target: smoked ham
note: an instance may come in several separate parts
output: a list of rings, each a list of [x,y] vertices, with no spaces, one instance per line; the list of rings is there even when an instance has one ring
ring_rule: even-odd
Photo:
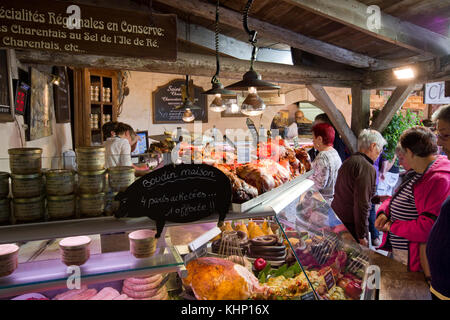
[[[258,279],[248,270],[244,267],[231,261],[219,258],[211,257],[202,257],[189,262],[186,267],[188,274],[183,280],[184,285],[191,288],[195,296],[199,300],[245,300],[249,298],[254,294],[264,292],[265,288],[260,286]]]
[[[250,200],[258,196],[258,190],[254,187],[243,180],[225,166],[220,164],[214,166],[222,171],[230,180],[232,186],[233,198],[233,203],[242,203]]]

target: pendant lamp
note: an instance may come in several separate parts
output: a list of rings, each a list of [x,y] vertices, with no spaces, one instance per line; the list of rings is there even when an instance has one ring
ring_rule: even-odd
[[[245,7],[243,20],[244,28],[249,36],[249,41],[253,46],[251,59],[250,70],[243,75],[243,80],[226,87],[226,89],[243,91],[248,89],[248,95],[244,101],[241,108],[241,112],[250,116],[259,115],[263,113],[266,107],[266,106],[262,100],[257,94],[257,90],[275,90],[280,89],[280,86],[262,80],[261,75],[254,70],[253,67],[257,52],[256,41],[257,31],[248,29],[248,13],[254,0],[248,0],[246,7]]]
[[[234,91],[224,89],[224,87],[221,83],[219,79],[220,68],[219,53],[219,29],[218,25],[219,19],[219,8],[220,0],[217,0],[216,10],[215,29],[215,40],[216,62],[216,72],[211,81],[212,89],[201,93],[203,94],[210,95],[216,95],[212,102],[209,106],[210,110],[214,112],[221,112],[226,110],[228,100],[223,99],[222,95],[235,95]]]
[[[198,110],[202,109],[198,106],[194,105],[190,99],[189,92],[189,77],[190,76],[186,75],[186,85],[185,83],[186,91],[186,96],[185,96],[182,104],[174,108],[177,109],[183,109],[185,110],[183,114],[182,120],[185,122],[191,122],[195,120],[195,116],[192,111],[193,110]]]

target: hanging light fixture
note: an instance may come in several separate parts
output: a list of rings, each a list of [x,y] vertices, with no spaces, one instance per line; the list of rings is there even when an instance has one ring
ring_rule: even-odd
[[[261,115],[265,110],[266,106],[262,100],[257,94],[257,90],[273,90],[280,89],[280,86],[262,80],[261,75],[256,72],[253,67],[257,52],[256,41],[257,31],[248,29],[248,13],[254,0],[248,0],[247,4],[244,11],[243,22],[244,28],[249,36],[249,41],[253,46],[251,59],[250,70],[243,75],[243,80],[226,87],[226,89],[243,91],[248,89],[248,95],[244,101],[241,108],[241,112],[249,116]]]
[[[198,110],[202,109],[198,106],[194,105],[190,99],[189,90],[189,77],[190,76],[186,75],[186,84],[185,82],[186,93],[183,99],[183,103],[175,108],[176,109],[183,109],[185,110],[183,114],[182,120],[185,122],[191,122],[195,120],[195,116],[192,111],[193,110]]]
[[[218,77],[220,72],[219,49],[219,25],[218,27],[219,19],[219,10],[220,0],[217,0],[216,10],[215,31],[215,40],[216,62],[216,72],[212,79],[211,78],[212,89],[201,93],[203,94],[210,95],[216,95],[212,102],[209,106],[210,110],[214,112],[221,112],[226,110],[227,106],[227,100],[223,99],[222,95],[233,95],[236,93],[232,91],[224,89],[224,87],[220,81]]]

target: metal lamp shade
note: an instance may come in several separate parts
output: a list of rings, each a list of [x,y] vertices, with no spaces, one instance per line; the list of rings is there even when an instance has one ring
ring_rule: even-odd
[[[219,82],[218,83],[214,83],[212,89],[211,89],[201,93],[207,95],[214,95],[218,94],[225,95],[235,95],[236,93],[236,92],[229,90],[225,89],[223,85]]]
[[[246,115],[249,116],[258,116],[262,114],[266,108],[266,106],[263,100],[255,93],[249,93],[243,103],[241,107],[241,112]]]
[[[244,91],[245,90],[246,90],[250,87],[254,87],[258,90],[273,90],[280,89],[280,86],[272,84],[272,83],[261,80],[261,75],[256,72],[257,71],[251,70],[247,72],[243,75],[243,80],[228,86],[224,89]]]
[[[183,114],[182,120],[185,122],[190,122],[196,119],[195,118],[195,117],[191,110],[188,108],[186,108],[185,112]]]
[[[214,99],[210,105],[210,110],[214,112],[221,112],[226,110],[226,105],[220,94],[216,94],[216,95]]]

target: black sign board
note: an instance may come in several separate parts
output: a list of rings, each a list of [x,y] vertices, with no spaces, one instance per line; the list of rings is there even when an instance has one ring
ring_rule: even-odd
[[[9,122],[14,121],[14,109],[13,92],[13,88],[12,79],[10,71],[10,57],[8,51],[0,48],[0,122]]]
[[[53,86],[54,98],[54,103],[56,123],[66,123],[70,122],[70,96],[68,76],[66,67],[53,67],[53,74],[58,77],[59,83]]]
[[[327,288],[328,291],[332,289],[335,285],[335,280],[331,268],[324,276],[324,278]]]
[[[313,291],[311,291],[305,294],[300,297],[300,300],[316,300],[316,298]]]
[[[445,97],[450,97],[450,81],[445,81]]]
[[[181,223],[193,222],[206,217],[215,212],[219,213],[219,223],[223,222],[230,207],[232,195],[231,183],[228,177],[217,168],[204,164],[182,164],[177,166],[169,165],[152,172],[137,180],[124,192],[119,193],[115,199],[121,202],[119,208],[115,213],[115,217],[138,217],[147,216],[156,221],[157,232],[156,237],[160,236],[166,221]]]
[[[186,79],[177,79],[157,88],[152,94],[153,124],[178,123],[185,123],[182,119],[185,109],[174,109],[183,103],[182,90],[182,86],[185,86]],[[207,95],[202,95],[203,88],[193,85],[193,104],[201,108],[199,110],[195,109],[191,110],[195,117],[195,121],[201,121],[205,123],[208,122]]]
[[[148,11],[131,11],[113,8],[105,8],[66,1],[44,0],[35,1],[23,0],[2,0],[0,11],[0,40],[2,47],[60,52],[71,54],[94,54],[112,56],[130,56],[172,61],[177,61],[177,27],[176,14],[152,14]]]
[[[17,80],[12,81],[14,82],[15,81],[15,114],[24,115],[26,110],[27,103],[31,87],[27,84],[21,81]]]

